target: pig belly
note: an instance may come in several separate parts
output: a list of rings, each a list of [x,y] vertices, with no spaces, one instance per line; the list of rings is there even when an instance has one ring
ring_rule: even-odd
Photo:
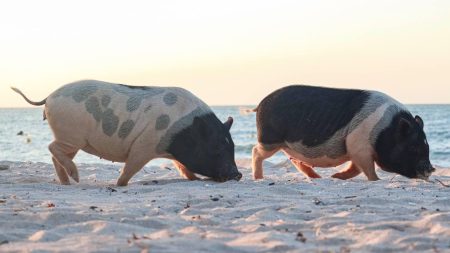
[[[315,158],[310,158],[301,153],[289,148],[282,148],[283,152],[288,156],[296,159],[311,167],[333,167],[338,166],[350,160],[348,154],[344,155],[337,158],[331,158],[327,156],[326,155]]]
[[[95,155],[103,159],[104,159],[116,162],[126,162],[131,149],[134,143],[139,137],[144,130],[146,125],[145,122],[139,121],[137,122],[135,127],[131,133],[127,137],[123,139],[118,137],[117,133],[112,136],[108,136],[103,132],[102,125],[94,121],[90,125],[90,131],[86,138],[86,145],[80,149],[90,154]],[[153,149],[151,139],[147,138],[148,143],[149,141],[149,150],[144,150],[144,152],[148,152]]]
[[[85,152],[97,156],[102,159],[104,159],[115,162],[124,162],[127,160],[130,147],[123,144],[115,143],[110,140],[106,142],[97,143],[97,138],[93,138],[96,140],[87,140],[87,145],[80,149]]]

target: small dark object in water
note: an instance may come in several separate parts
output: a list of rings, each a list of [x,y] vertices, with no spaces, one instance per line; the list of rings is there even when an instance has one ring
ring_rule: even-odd
[[[7,240],[2,240],[4,241],[0,241],[0,245],[7,244],[10,242]]]
[[[8,170],[10,168],[9,165],[0,165],[0,170]]]
[[[313,202],[314,202],[315,205],[324,205],[324,203],[320,200],[318,198],[314,198]]]
[[[270,186],[272,186],[276,184],[273,182],[268,184]]]
[[[23,136],[24,134],[24,132],[22,131],[20,131],[16,134],[19,136]]]
[[[215,197],[210,199],[213,201],[219,201],[219,198]]]
[[[302,232],[298,232],[296,238],[296,240],[301,242],[304,243],[305,243],[307,239],[305,238]]]
[[[95,211],[103,212],[103,209],[100,209],[96,206],[90,206],[89,209]]]

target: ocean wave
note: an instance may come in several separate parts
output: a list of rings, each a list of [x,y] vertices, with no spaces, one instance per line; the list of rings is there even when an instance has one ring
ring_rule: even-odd
[[[251,153],[254,146],[254,144],[248,144],[246,145],[235,145],[235,152],[238,153],[245,153],[249,152]]]

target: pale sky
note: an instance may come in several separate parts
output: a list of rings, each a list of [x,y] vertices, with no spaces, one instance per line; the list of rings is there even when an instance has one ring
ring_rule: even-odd
[[[265,96],[277,88],[291,84],[303,84],[380,90],[405,103],[450,103],[450,1],[414,0],[388,0],[366,1],[361,0],[333,1],[320,0],[310,1],[293,0],[255,1],[250,0],[204,1],[165,0],[151,1],[50,1],[46,0],[32,1],[15,0],[0,2],[0,107],[22,107],[28,105],[8,87],[13,86],[20,88],[32,99],[40,101],[61,85],[80,79],[92,79],[136,85],[181,86],[191,91],[210,105],[256,104]]]

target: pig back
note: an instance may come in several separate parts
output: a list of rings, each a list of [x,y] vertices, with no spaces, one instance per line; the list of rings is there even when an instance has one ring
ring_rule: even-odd
[[[363,107],[370,97],[370,93],[362,90],[347,90],[298,85],[293,85],[278,90],[267,96],[259,105],[257,111],[257,116],[258,138],[260,142],[267,144],[274,144],[288,142],[297,142],[301,141],[305,146],[312,147],[320,145],[324,143],[328,140],[339,130],[347,126]]]
[[[155,151],[156,146],[172,124],[198,107],[207,107],[204,103],[184,89],[172,87],[130,86],[90,80],[85,80],[66,85],[55,91],[47,100],[46,109],[47,118],[56,138],[76,145],[90,153],[114,160],[125,160],[132,146],[135,141],[145,142],[148,147],[147,152],[151,153]]]

